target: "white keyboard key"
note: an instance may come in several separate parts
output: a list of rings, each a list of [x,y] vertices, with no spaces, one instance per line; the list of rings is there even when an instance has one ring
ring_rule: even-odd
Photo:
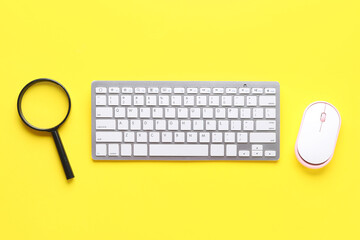
[[[174,142],[177,143],[184,143],[185,141],[185,133],[183,132],[175,132],[174,135]]]
[[[150,118],[151,113],[151,109],[149,108],[140,108],[140,118]]]
[[[230,132],[226,132],[224,135],[224,141],[227,143],[235,143],[235,133]]]
[[[194,96],[184,96],[184,106],[192,106],[196,105],[194,103],[195,99],[194,101]]]
[[[206,125],[205,123],[206,127],[206,130],[216,130],[216,121],[214,120],[206,120]]]
[[[169,102],[170,97],[168,96],[159,96],[159,105],[162,106],[168,106],[170,105]]]
[[[161,135],[161,142],[166,143],[171,143],[172,141],[172,132],[162,132]]]
[[[218,121],[218,130],[222,130],[221,131],[225,130],[225,131],[229,130],[229,121],[227,120],[222,120]]]
[[[227,114],[228,112],[227,117],[230,119],[237,119],[239,117],[239,113],[238,108],[228,108]]]
[[[232,96],[223,96],[221,97],[222,101],[222,106],[232,106]]]
[[[270,120],[257,120],[256,123],[256,130],[265,131],[275,131],[276,129],[276,121]]]
[[[226,93],[229,94],[236,94],[237,93],[237,89],[235,88],[226,88]]]
[[[185,93],[185,88],[174,88],[174,93],[177,94],[181,94]]]
[[[132,145],[130,144],[121,144],[121,148],[120,152],[121,156],[131,156],[132,154]]]
[[[240,143],[247,143],[248,141],[248,133],[237,133],[237,142]]]
[[[199,132],[200,143],[209,143],[210,141],[210,133],[208,132],[201,132],[200,134]]]
[[[244,106],[245,104],[245,97],[243,96],[234,96],[234,106]]]
[[[157,104],[157,96],[155,95],[150,95],[146,96],[146,105],[149,106],[156,106]]]
[[[131,143],[135,142],[135,133],[133,132],[124,132],[124,142]]]
[[[134,151],[134,156],[147,156],[148,154],[148,148],[147,144],[135,144],[133,145]]]
[[[239,88],[239,93],[242,94],[249,94],[250,92],[250,88]]]
[[[215,143],[219,143],[223,142],[223,134],[218,132],[213,132],[211,136],[212,138],[212,142]]]
[[[226,116],[225,112],[225,108],[216,108],[215,111],[215,117],[218,118],[225,118],[225,114]]]
[[[128,130],[129,128],[129,121],[127,120],[118,120],[118,130]]]
[[[250,133],[250,142],[255,143],[275,143],[276,141],[276,133],[260,133],[256,132],[254,133]]]
[[[155,118],[163,118],[163,108],[153,108],[152,111],[152,117]]]
[[[181,130],[191,130],[191,121],[189,120],[181,120],[180,125]]]
[[[252,151],[252,153],[251,153],[253,157],[262,157],[263,155],[263,151]]]
[[[168,130],[178,130],[179,128],[179,120],[168,120]]]
[[[165,108],[165,118],[175,118],[175,108]]]
[[[246,150],[240,150],[239,153],[239,157],[249,157],[250,155],[250,151]]]
[[[226,156],[234,157],[237,156],[237,145],[233,144],[229,144],[227,145],[226,146]]]
[[[197,94],[198,93],[198,89],[196,88],[187,88],[187,93],[190,94]]]
[[[276,151],[275,151],[267,150],[269,151],[265,151],[265,156],[268,157],[275,157],[276,155]]]
[[[102,106],[106,105],[106,96],[104,95],[96,95],[96,105],[98,106]]]
[[[252,88],[252,93],[255,94],[262,94],[263,92],[263,88]]]
[[[232,131],[241,130],[241,121],[239,120],[232,120],[230,124],[231,126],[230,128]]]
[[[265,88],[265,94],[276,94],[276,89],[274,88]]]
[[[132,103],[131,98],[133,97],[130,95],[122,95],[121,98],[121,105],[124,106],[130,106]]]
[[[155,87],[149,87],[148,89],[148,93],[151,94],[155,94],[159,93],[159,88]]]
[[[188,109],[186,108],[178,108],[177,114],[178,118],[188,118]]]
[[[136,141],[140,143],[144,143],[148,141],[147,135],[149,134],[146,132],[137,132],[136,137]]]
[[[133,130],[141,130],[141,121],[139,120],[130,120],[130,129]]]
[[[197,96],[196,98],[196,102],[197,106],[206,106],[207,104],[207,96]]]
[[[265,111],[265,117],[268,118],[276,118],[276,109],[274,108],[266,108]]]
[[[210,154],[212,156],[216,156],[223,157],[224,155],[225,150],[224,147],[225,149],[224,145],[218,144],[213,144],[211,145],[210,146],[211,149]]]
[[[164,87],[161,88],[161,93],[168,94],[172,93],[172,88]]]
[[[96,93],[101,93],[99,94],[103,93],[107,93],[107,89],[104,87],[97,87],[95,90]]]
[[[103,157],[101,156],[106,156],[107,154],[107,145],[105,144],[96,144],[96,156]]]
[[[224,93],[224,89],[222,88],[213,88],[213,93],[216,94],[220,94]]]
[[[156,120],[155,123],[155,129],[158,130],[166,130],[166,120]]]
[[[275,106],[276,104],[276,96],[259,96],[259,105],[262,106]]]
[[[160,132],[150,132],[149,135],[149,142],[153,142],[157,143],[160,142]]]
[[[240,111],[240,118],[251,118],[251,109],[247,108],[241,108]]]
[[[172,96],[171,99],[171,105],[174,106],[181,106],[182,104],[182,96]]]
[[[164,143],[171,143],[172,141],[172,132],[162,132],[161,136],[163,144]]]
[[[110,107],[97,107],[96,110],[96,117],[99,118],[111,118],[113,115],[113,109]]]
[[[264,109],[262,108],[253,108],[253,118],[263,118],[264,116]]]
[[[202,120],[194,120],[193,123],[193,130],[204,130],[204,121]]]
[[[110,131],[104,132],[97,131],[96,134],[96,142],[121,142],[122,140],[122,132],[114,132]]]
[[[127,108],[127,118],[137,118],[138,116],[138,108]]]
[[[153,130],[154,128],[154,124],[153,120],[142,120],[143,130]]]
[[[146,93],[146,89],[143,87],[136,87],[135,89],[135,93],[139,93],[142,94]]]
[[[134,98],[134,105],[136,106],[140,106],[144,105],[145,99],[144,101],[145,97],[142,95],[135,95]]]
[[[109,87],[109,93],[120,93],[120,88],[116,87]]]
[[[115,120],[96,120],[96,129],[99,130],[115,130],[115,126],[116,124]]]
[[[220,100],[219,96],[209,96],[209,105],[212,106],[220,106]]]
[[[250,120],[246,121],[247,120],[243,121],[243,130],[248,131],[253,131],[254,129],[254,121]]]
[[[195,132],[188,132],[187,135],[187,142],[190,143],[196,143],[197,141],[197,133]]]
[[[200,156],[207,157],[209,153],[208,145],[192,144],[150,144],[149,147],[149,156],[156,156],[161,157],[159,156],[170,157],[193,157]]]
[[[120,107],[122,108],[117,107],[116,109],[115,107],[115,118],[125,118],[125,110],[127,109]]]
[[[201,109],[199,108],[190,108],[190,118],[200,118],[201,113]]]
[[[108,104],[111,106],[118,106],[119,104],[119,96],[115,95],[110,95],[108,98]]]
[[[247,105],[248,106],[257,106],[257,96],[248,96],[246,97]]]
[[[209,118],[213,118],[213,108],[203,108],[203,118],[206,118],[204,119]]]
[[[133,89],[129,87],[124,87],[121,89],[122,93],[126,93],[130,94],[133,93]]]
[[[119,156],[119,144],[109,144],[108,147],[108,155],[111,156]]]
[[[211,89],[209,88],[200,88],[200,93],[203,94],[207,94],[211,93]]]
[[[262,151],[263,149],[263,145],[252,145],[252,150],[255,151]]]

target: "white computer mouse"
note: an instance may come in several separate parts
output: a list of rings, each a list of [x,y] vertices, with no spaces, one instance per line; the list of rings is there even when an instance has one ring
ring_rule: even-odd
[[[341,123],[341,118],[337,109],[329,103],[321,101],[318,101],[310,104],[305,110],[303,116],[295,147],[295,154],[300,163],[309,168],[313,168],[314,169],[323,167],[328,164],[334,154]]]

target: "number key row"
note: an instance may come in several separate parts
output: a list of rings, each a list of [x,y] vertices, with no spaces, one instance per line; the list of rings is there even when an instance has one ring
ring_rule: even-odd
[[[103,106],[107,105],[112,106],[132,106],[130,105],[139,106],[158,106],[156,105],[163,106],[207,106],[258,106],[276,106],[276,96],[183,96],[177,95],[173,96],[155,95],[121,95],[123,96],[115,95],[96,95],[96,106]]]

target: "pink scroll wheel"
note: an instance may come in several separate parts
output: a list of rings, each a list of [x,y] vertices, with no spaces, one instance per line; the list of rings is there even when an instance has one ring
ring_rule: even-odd
[[[323,112],[320,117],[321,122],[325,122],[326,118],[326,114],[327,113]]]

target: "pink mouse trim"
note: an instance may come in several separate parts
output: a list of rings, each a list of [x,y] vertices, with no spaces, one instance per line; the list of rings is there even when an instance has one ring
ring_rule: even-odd
[[[321,168],[325,166],[329,163],[332,158],[335,151],[335,147],[333,153],[325,162],[324,162],[320,164],[313,164],[306,162],[307,161],[303,159],[299,153],[298,148],[298,146],[299,134],[298,134],[295,146],[295,154],[299,162],[304,166],[308,168],[314,169],[318,169]],[[304,118],[307,111],[312,105],[319,103],[324,103],[329,105],[333,107],[336,111],[339,117],[339,125],[337,134],[336,139],[336,143],[337,141],[340,129],[341,123],[341,117],[336,107],[329,103],[324,101],[317,101],[312,103],[305,109],[305,110],[303,115],[299,131],[300,133],[302,128]]]

